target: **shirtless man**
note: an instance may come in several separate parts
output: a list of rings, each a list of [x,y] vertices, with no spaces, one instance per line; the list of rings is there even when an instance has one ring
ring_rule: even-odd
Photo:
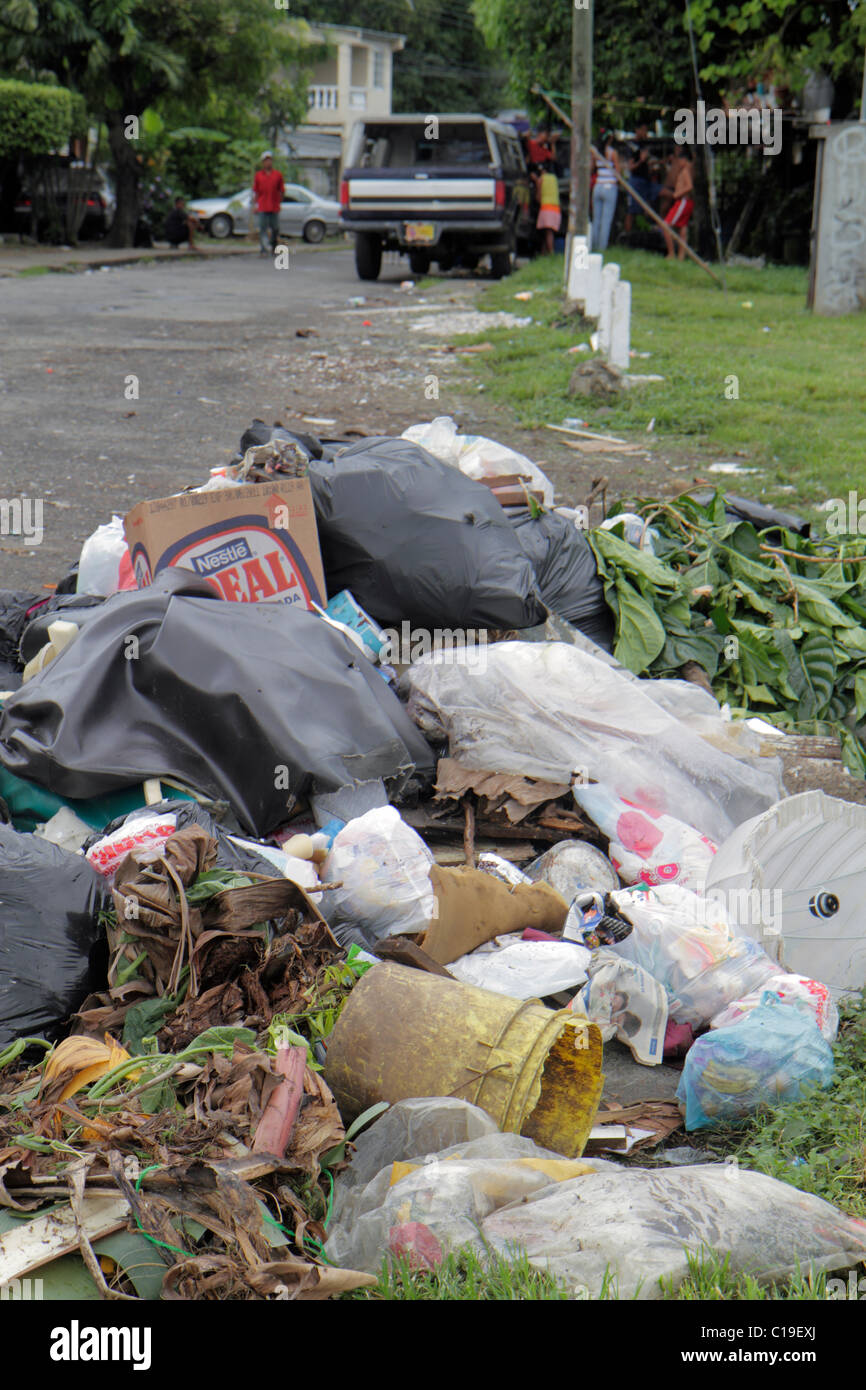
[[[673,166],[675,176],[673,201],[664,219],[666,226],[676,229],[685,240],[686,230],[694,208],[693,193],[692,158],[691,153],[686,147],[679,147],[674,151]],[[666,248],[666,259],[674,259],[674,241],[666,227],[663,231]],[[685,257],[685,246],[681,244],[677,248],[677,257],[682,261]]]

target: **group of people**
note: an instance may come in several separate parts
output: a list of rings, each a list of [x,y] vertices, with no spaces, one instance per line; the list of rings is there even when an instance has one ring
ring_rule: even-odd
[[[694,209],[693,160],[688,146],[677,145],[664,161],[653,154],[649,141],[648,125],[644,122],[638,125],[632,138],[623,145],[619,144],[611,132],[603,133],[599,140],[599,153],[592,154],[592,249],[600,252],[607,248],[617,204],[621,179],[625,180],[629,190],[624,232],[629,235],[633,228],[635,215],[643,209],[641,203],[651,207],[664,221],[663,235],[668,259],[674,259],[674,241],[670,230],[678,231],[683,240]],[[681,242],[676,253],[682,260],[685,255],[685,246]]]
[[[647,123],[641,121],[629,141],[619,143],[612,132],[601,131],[592,154],[591,197],[592,250],[601,252],[608,247],[622,181],[629,189],[624,231],[630,235],[637,212],[644,211],[640,203],[648,205],[666,223],[663,232],[667,259],[675,258],[674,241],[671,231],[677,231],[683,239],[694,209],[693,163],[691,153],[686,146],[676,146],[664,160],[652,150]],[[534,188],[537,211],[535,226],[540,235],[542,253],[551,253],[562,218],[560,202],[555,133],[543,130],[524,138],[524,148]],[[676,254],[682,259],[685,255],[685,246],[679,243]]]

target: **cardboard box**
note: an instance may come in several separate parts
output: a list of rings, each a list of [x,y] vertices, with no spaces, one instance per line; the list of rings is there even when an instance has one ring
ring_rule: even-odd
[[[312,607],[313,603],[324,607],[327,600],[312,494],[308,478],[287,479],[261,484],[250,484],[141,502],[124,519],[125,532],[138,588],[149,586],[154,575],[170,565],[185,568],[207,579],[223,598],[236,601],[276,601]]]

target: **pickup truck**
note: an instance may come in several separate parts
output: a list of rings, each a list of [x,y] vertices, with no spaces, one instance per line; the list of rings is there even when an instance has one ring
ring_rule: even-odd
[[[484,255],[489,255],[492,276],[499,279],[511,271],[516,245],[531,236],[529,221],[530,186],[523,153],[514,128],[480,115],[447,114],[443,115],[395,115],[357,122],[350,137],[341,187],[341,226],[355,235],[356,270],[361,280],[377,280],[384,250],[407,254],[413,274],[424,275],[435,260],[443,271],[459,263],[473,270]]]

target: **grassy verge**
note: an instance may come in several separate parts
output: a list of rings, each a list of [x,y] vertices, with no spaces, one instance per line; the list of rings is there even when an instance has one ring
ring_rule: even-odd
[[[665,381],[640,385],[609,408],[567,394],[570,374],[590,353],[570,354],[567,349],[589,339],[590,326],[562,312],[562,257],[541,258],[483,292],[478,307],[533,315],[531,327],[488,330],[482,336],[494,344],[494,351],[473,358],[473,372],[484,382],[488,396],[515,409],[522,424],[532,427],[577,415],[606,430],[639,431],[648,444],[686,448],[696,464],[733,460],[761,472],[729,481],[738,490],[773,497],[793,487],[804,502],[845,495],[866,454],[866,417],[857,405],[866,339],[866,315],[824,319],[806,311],[806,271],[798,267],[730,268],[725,294],[695,264],[669,262],[650,253],[615,248],[604,259],[616,262],[632,285],[632,349],[651,356],[632,358],[632,373],[662,375]],[[515,301],[515,292],[533,290],[531,301]],[[644,433],[654,418],[654,434]],[[739,398],[726,399],[735,387]]]

